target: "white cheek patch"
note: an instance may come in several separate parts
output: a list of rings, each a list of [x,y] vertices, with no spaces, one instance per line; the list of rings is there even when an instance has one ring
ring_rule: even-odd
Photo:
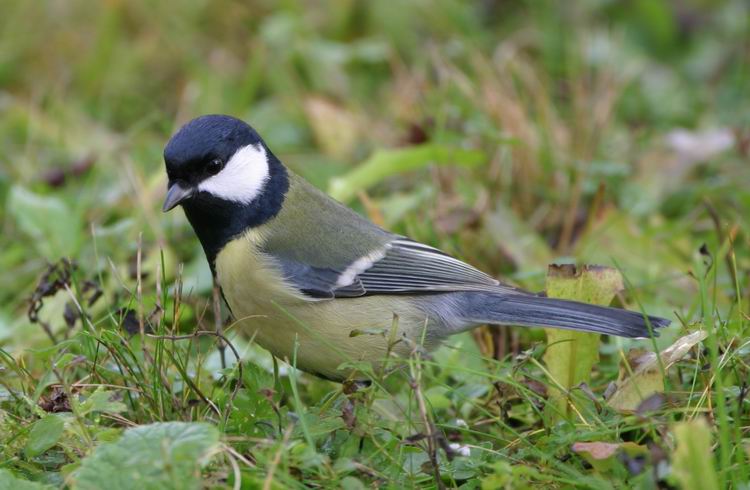
[[[203,191],[225,200],[248,204],[254,200],[262,191],[269,177],[269,167],[266,152],[263,146],[259,145],[249,145],[239,149],[226,164],[224,168],[217,174],[206,179],[198,185],[199,191]]]

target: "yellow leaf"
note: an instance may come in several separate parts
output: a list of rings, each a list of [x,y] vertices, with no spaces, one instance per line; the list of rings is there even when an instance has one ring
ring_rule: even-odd
[[[546,329],[548,347],[543,358],[554,381],[553,385],[567,390],[589,380],[592,369],[599,359],[599,334],[588,333],[556,329]],[[574,300],[607,306],[612,300],[615,294],[623,288],[622,276],[616,269],[598,266],[584,266],[577,268],[572,265],[551,265],[548,270],[546,288],[548,297]],[[559,389],[553,388],[550,392],[550,402],[558,407],[559,412],[567,415],[569,408],[566,394]]]

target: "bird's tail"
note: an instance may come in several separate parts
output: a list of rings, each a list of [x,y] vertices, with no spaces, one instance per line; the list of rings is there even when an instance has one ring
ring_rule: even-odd
[[[650,337],[651,332],[657,337],[657,329],[671,324],[669,320],[653,316],[646,316],[638,312],[540,296],[530,294],[480,293],[469,293],[464,304],[463,319],[476,324],[520,325],[525,326],[550,327],[634,338]]]

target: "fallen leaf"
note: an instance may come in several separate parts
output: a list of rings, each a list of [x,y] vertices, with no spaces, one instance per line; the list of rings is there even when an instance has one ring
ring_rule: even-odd
[[[648,449],[644,446],[639,445],[632,442],[618,443],[598,442],[578,442],[572,445],[571,450],[581,456],[598,472],[603,473],[609,471],[614,465],[617,460],[615,456],[622,453],[628,459],[632,459],[639,458],[644,460],[648,453]]]
[[[608,405],[616,410],[624,412],[635,412],[642,403],[654,394],[663,392],[663,379],[657,354],[652,352],[644,352],[629,360],[630,370],[625,369],[621,370],[621,376],[616,390],[608,400]],[[680,338],[669,347],[660,352],[661,362],[665,371],[685,356],[691,348],[706,338],[707,335],[705,331],[700,330]],[[632,375],[628,375],[631,370]]]
[[[598,460],[604,460],[614,455],[620,447],[620,443],[590,442],[579,442],[572,445],[572,450],[580,455],[584,453],[592,458]]]
[[[521,384],[525,385],[527,388],[541,397],[546,398],[548,394],[547,385],[539,381],[527,377],[525,375],[521,381]]]
[[[636,410],[636,414],[644,418],[649,412],[653,412],[659,410],[663,405],[665,401],[664,395],[660,393],[655,393],[642,401],[638,406]]]
[[[48,397],[41,397],[38,404],[44,411],[52,413],[67,412],[71,412],[72,410],[69,399],[65,391],[59,387],[53,387],[52,394]]]

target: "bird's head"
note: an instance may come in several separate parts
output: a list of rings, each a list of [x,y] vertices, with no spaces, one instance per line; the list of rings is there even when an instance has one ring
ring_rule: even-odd
[[[269,152],[263,141],[253,128],[241,120],[226,115],[205,115],[192,120],[182,127],[170,140],[163,151],[168,179],[168,191],[163,207],[165,212],[177,206],[192,201],[219,202],[250,204],[261,194],[269,178]]]
[[[168,190],[163,206],[165,212],[179,205],[184,209],[187,217],[199,238],[211,264],[219,250],[230,240],[250,228],[261,225],[276,216],[281,210],[289,184],[287,170],[269,149],[254,129],[241,120],[226,115],[207,115],[196,118],[185,125],[170,139],[164,150],[164,157],[168,179]]]

